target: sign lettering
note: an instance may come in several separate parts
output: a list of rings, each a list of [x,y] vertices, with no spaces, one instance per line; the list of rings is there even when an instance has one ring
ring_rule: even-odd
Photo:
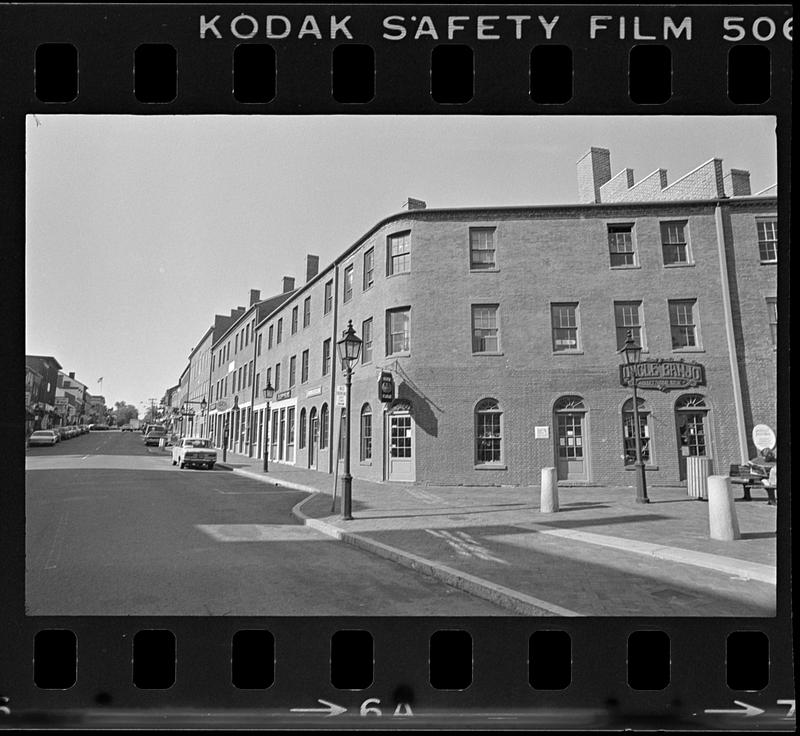
[[[663,359],[655,359],[620,366],[620,381],[622,386],[632,386],[635,376],[637,388],[646,389],[655,389],[663,391],[696,387],[705,384],[705,375],[704,366],[698,363],[679,360]]]

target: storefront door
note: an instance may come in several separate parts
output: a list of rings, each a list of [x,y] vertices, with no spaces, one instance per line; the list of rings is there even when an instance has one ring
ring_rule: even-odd
[[[564,397],[558,401],[555,408],[557,476],[559,480],[580,481],[588,480],[588,470],[586,456],[585,408],[581,397]]]
[[[686,479],[686,457],[695,456],[708,456],[708,436],[706,424],[707,410],[703,396],[683,396],[676,403],[675,417],[679,458],[679,476],[682,481]]]
[[[413,420],[409,411],[396,411],[388,414],[388,421],[387,476],[389,481],[414,481],[415,477],[414,450],[414,435]]]
[[[317,454],[319,434],[318,418],[315,410],[312,410],[309,417],[308,438],[308,468],[317,469]]]

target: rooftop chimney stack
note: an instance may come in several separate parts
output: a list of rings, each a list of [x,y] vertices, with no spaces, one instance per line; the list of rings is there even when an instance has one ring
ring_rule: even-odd
[[[69,372],[69,378],[74,380],[75,378],[75,372]]]
[[[282,282],[282,293],[287,293],[293,291],[295,287],[295,279],[292,277],[284,276]]]
[[[409,211],[414,210],[421,210],[426,209],[426,203],[425,201],[409,197],[403,207]]]
[[[600,188],[611,179],[610,151],[608,149],[592,147],[577,163],[578,192],[579,204],[601,203]]]
[[[735,196],[747,196],[751,195],[750,178],[750,172],[746,170],[736,169],[731,169],[728,174],[724,177],[724,189],[726,196],[730,197]]]
[[[253,305],[260,300],[260,290],[250,289],[249,307]]]
[[[306,283],[313,279],[318,273],[319,269],[319,256],[309,254],[306,258]]]

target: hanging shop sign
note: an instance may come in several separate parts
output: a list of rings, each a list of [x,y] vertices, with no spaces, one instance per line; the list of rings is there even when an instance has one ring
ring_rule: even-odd
[[[766,449],[774,449],[776,444],[776,436],[773,430],[767,425],[763,424],[759,424],[753,427],[752,434],[753,445],[760,451]]]
[[[217,411],[223,412],[224,411],[228,408],[228,403],[224,400],[218,400],[216,403],[216,407]]]
[[[381,373],[378,384],[378,394],[380,402],[389,402],[393,401],[395,388],[393,376],[390,372],[385,371]]]
[[[620,385],[629,387],[633,385],[633,379],[635,375],[637,388],[667,391],[673,389],[693,388],[705,384],[705,373],[704,366],[698,363],[679,360],[663,359],[646,360],[633,364],[625,364],[620,366]]]

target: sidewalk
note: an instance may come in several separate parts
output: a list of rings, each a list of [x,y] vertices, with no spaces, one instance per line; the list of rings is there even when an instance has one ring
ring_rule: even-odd
[[[262,462],[228,452],[227,462],[217,464],[238,474],[312,494],[292,510],[304,523],[329,535],[414,568],[525,615],[607,615],[758,616],[775,615],[776,509],[755,493],[753,502],[735,504],[743,539],[726,543],[709,539],[707,503],[688,497],[685,487],[649,488],[650,504],[636,504],[632,487],[568,487],[559,489],[560,512],[553,514],[539,513],[539,487],[426,486],[398,483],[381,483],[352,479],[352,521],[340,519],[341,478],[337,488],[336,511],[332,513],[333,475],[271,462],[265,475]]]

